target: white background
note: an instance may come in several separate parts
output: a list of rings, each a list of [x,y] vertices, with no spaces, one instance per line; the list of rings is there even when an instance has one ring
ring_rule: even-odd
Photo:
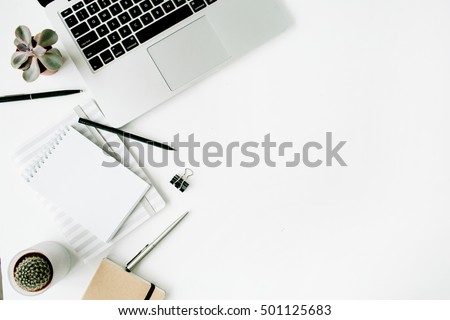
[[[450,299],[449,165],[448,137],[450,66],[450,1],[377,0],[316,1],[284,0],[296,22],[288,31],[215,75],[128,125],[126,130],[161,141],[171,141],[177,132],[186,138],[192,132],[200,142],[261,141],[268,132],[276,142],[293,141],[298,148],[308,141],[325,142],[325,132],[333,132],[335,139],[348,141],[341,153],[349,167],[286,168],[282,159],[274,169],[263,165],[251,169],[239,168],[239,154],[232,168],[194,168],[195,176],[190,179],[191,186],[184,195],[168,184],[173,175],[184,170],[173,166],[149,169],[152,179],[168,202],[167,208],[111,250],[108,257],[123,264],[186,209],[193,213],[137,267],[136,273],[154,282],[167,291],[169,299],[270,299],[274,298],[297,299]],[[66,114],[75,105],[89,98],[88,94],[75,96],[0,105],[0,123],[3,153],[0,158],[1,190],[0,254],[4,277],[9,260],[16,252],[43,240],[64,241],[42,205],[22,181],[12,160],[12,154],[19,145]],[[55,76],[39,78],[35,83],[25,84],[19,71],[11,68],[9,60],[13,51],[14,29],[20,24],[27,24],[34,34],[50,26],[42,9],[32,0],[1,1],[0,55],[1,95],[86,87],[69,60]],[[35,299],[80,299],[99,262],[100,257],[86,265],[77,263],[68,276],[53,288]],[[5,297],[11,299],[27,298],[15,293],[5,280]]]

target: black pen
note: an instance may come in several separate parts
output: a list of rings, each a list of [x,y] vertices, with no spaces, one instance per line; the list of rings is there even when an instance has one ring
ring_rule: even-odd
[[[9,102],[25,100],[31,100],[45,98],[62,96],[80,93],[84,91],[82,90],[61,90],[59,91],[53,91],[49,92],[37,93],[23,94],[11,95],[0,97],[0,103],[5,102]]]
[[[96,128],[102,130],[110,132],[124,137],[132,139],[149,144],[150,145],[161,148],[167,150],[176,151],[175,149],[167,145],[145,138],[126,132],[119,129],[114,128],[101,124],[92,121],[87,119],[81,118],[79,118],[79,123]]]

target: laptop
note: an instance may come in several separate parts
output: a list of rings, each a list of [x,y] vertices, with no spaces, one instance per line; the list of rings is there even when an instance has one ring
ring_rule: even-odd
[[[39,0],[73,61],[90,89],[104,114],[111,124],[120,127],[193,85],[224,66],[285,30],[291,22],[287,13],[278,0],[53,0]]]

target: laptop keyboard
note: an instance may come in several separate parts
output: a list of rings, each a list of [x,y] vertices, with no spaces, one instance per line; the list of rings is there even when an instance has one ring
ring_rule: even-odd
[[[92,70],[96,71],[145,42],[173,26],[218,0],[86,0],[81,0],[59,13],[69,29],[90,65]]]

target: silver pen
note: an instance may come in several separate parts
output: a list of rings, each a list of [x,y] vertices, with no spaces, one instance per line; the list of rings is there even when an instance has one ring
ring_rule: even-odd
[[[162,233],[152,242],[146,245],[132,260],[128,262],[125,268],[126,272],[131,272],[132,269],[151,251],[174,229],[189,212],[187,212],[181,216],[175,221]]]

